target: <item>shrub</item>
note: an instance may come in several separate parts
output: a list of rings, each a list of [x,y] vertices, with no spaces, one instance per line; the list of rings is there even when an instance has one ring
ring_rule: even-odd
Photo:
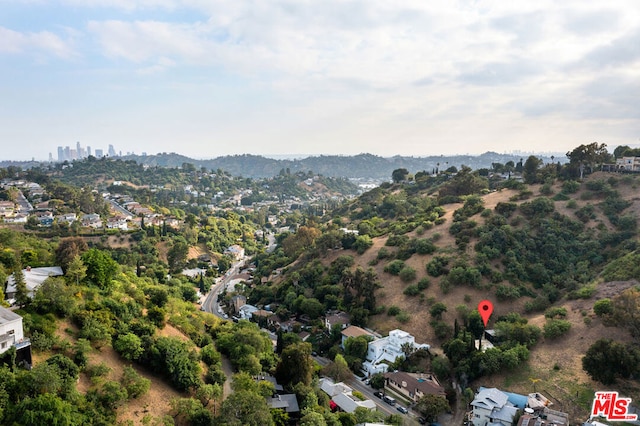
[[[559,317],[563,318],[567,316],[567,312],[566,308],[562,307],[551,307],[546,310],[544,316],[545,314],[545,318],[553,319]]]
[[[437,319],[441,319],[443,312],[447,312],[447,308],[445,304],[441,302],[438,302],[431,306],[429,313],[430,312],[431,317]]]
[[[500,301],[513,300],[517,299],[521,296],[520,291],[517,287],[512,287],[514,286],[500,284],[496,288],[496,296]]]
[[[447,257],[441,256],[435,256],[426,266],[426,270],[428,274],[434,277],[437,277],[444,274],[448,272],[447,267],[449,260]]]
[[[568,332],[571,327],[571,323],[567,320],[555,319],[550,319],[543,327],[543,334],[545,338],[551,339],[555,339],[559,337]]]
[[[402,311],[396,315],[396,318],[400,323],[405,324],[409,322],[411,318],[409,314],[407,312],[403,311]]]
[[[418,286],[416,285],[410,285],[404,289],[403,294],[411,297],[420,294],[420,290]]]
[[[436,250],[437,248],[430,239],[418,239],[415,243],[415,249],[416,253],[423,255],[429,254],[433,254]]]
[[[597,316],[601,317],[605,315],[609,315],[613,314],[614,308],[613,302],[609,298],[605,298],[595,302],[594,307],[593,305],[594,312]]]
[[[430,281],[428,277],[423,277],[418,281],[417,286],[419,290],[423,290],[427,289],[430,285]]]
[[[388,308],[387,313],[388,316],[394,316],[398,315],[401,311],[399,307],[394,305]]]
[[[562,185],[562,192],[566,194],[571,194],[576,193],[579,189],[581,184],[575,181],[564,181]]]
[[[392,257],[392,253],[385,247],[383,247],[378,251],[377,258],[378,259],[384,259]]]
[[[384,267],[384,271],[393,275],[399,275],[400,271],[405,267],[405,265],[404,261],[400,260],[394,260],[389,263]]]
[[[452,327],[443,321],[433,321],[430,323],[433,328],[435,334],[438,339],[443,340],[448,339],[453,333]]]
[[[400,279],[404,282],[410,282],[416,279],[416,270],[408,266],[405,266],[399,273]]]
[[[595,293],[596,289],[595,285],[586,285],[574,291],[568,293],[567,297],[570,299],[588,299],[592,297]]]

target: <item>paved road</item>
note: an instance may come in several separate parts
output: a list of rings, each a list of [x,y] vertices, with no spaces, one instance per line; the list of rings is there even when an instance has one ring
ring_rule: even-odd
[[[202,305],[202,310],[213,314],[223,319],[226,319],[218,303],[218,295],[222,292],[225,287],[235,280],[242,279],[246,279],[246,275],[242,274],[239,274],[240,266],[244,263],[244,259],[233,264],[224,276],[218,278],[207,295]]]

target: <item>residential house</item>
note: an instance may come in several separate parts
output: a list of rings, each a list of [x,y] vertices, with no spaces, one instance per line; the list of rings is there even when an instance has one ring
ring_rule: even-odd
[[[474,426],[485,426],[490,425],[495,426],[500,424],[504,426],[511,426],[518,412],[518,408],[508,401],[508,395],[496,388],[481,389],[476,395],[474,399],[471,403],[472,411],[472,422]]]
[[[57,218],[58,223],[66,223],[70,224],[77,220],[77,218],[76,213],[66,213],[64,214],[58,215]]]
[[[336,312],[325,316],[325,326],[326,330],[330,333],[335,325],[340,325],[341,329],[343,330],[350,325],[350,316],[348,313],[339,311],[341,312]]]
[[[445,390],[434,376],[430,374],[417,374],[397,371],[395,372],[388,372],[384,374],[386,381],[385,386],[389,389],[415,402],[422,397],[426,395],[436,395],[445,396]]]
[[[363,368],[370,374],[383,373],[387,371],[388,363],[394,363],[398,357],[405,357],[405,350],[419,350],[421,349],[428,350],[431,345],[415,343],[415,337],[403,330],[396,329],[389,332],[388,336],[373,341],[369,343],[366,360],[363,364]]]
[[[94,214],[83,214],[81,217],[81,222],[82,226],[86,227],[90,227],[96,229],[102,228],[103,224],[99,214],[98,214],[92,213]]]
[[[373,333],[356,326],[351,325],[344,329],[341,333],[342,337],[341,346],[344,350],[346,340],[351,337],[354,338],[361,336],[367,336],[372,339],[374,339],[377,337]]]
[[[257,307],[249,304],[243,304],[245,305],[241,306],[237,312],[237,316],[241,319],[246,319],[248,320],[252,318],[253,314],[259,310]]]
[[[294,394],[278,394],[271,398],[267,399],[267,403],[271,409],[281,409],[290,415],[297,415],[300,411],[296,395]]]
[[[54,217],[52,212],[50,211],[39,211],[34,213],[38,221],[40,226],[44,226],[47,227],[52,225],[53,223]]]
[[[230,306],[233,314],[237,314],[240,312],[240,308],[245,305],[247,300],[245,295],[236,295],[231,297],[230,302]]]
[[[109,229],[117,229],[125,231],[128,230],[128,223],[126,219],[122,218],[109,218],[106,225],[108,230]]]
[[[236,260],[241,260],[245,255],[245,249],[240,246],[236,244],[235,244],[231,246],[229,246],[226,250],[225,248],[224,254],[228,254],[229,255]]]
[[[328,394],[335,406],[341,410],[350,413],[354,412],[359,406],[371,410],[375,410],[376,406],[375,402],[368,399],[362,400],[353,395],[353,389],[341,382],[335,384],[330,378],[320,378],[319,383],[321,390]]]
[[[10,310],[0,306],[0,355],[17,343],[23,341],[24,335],[22,317]]]
[[[618,170],[621,170],[635,172],[640,172],[640,157],[623,157],[616,159],[616,166]]]
[[[54,266],[52,267],[44,267],[34,268],[28,267],[22,270],[26,284],[28,297],[33,298],[35,292],[40,285],[48,278],[52,276],[59,276],[63,275],[62,267]],[[15,299],[16,291],[16,287],[14,275],[13,274],[7,278],[7,284],[5,293],[6,297],[10,301]]]
[[[0,306],[0,354],[6,352],[13,346],[16,351],[16,363],[24,362],[30,366],[32,363],[30,339],[24,337],[23,320],[21,316],[10,310]]]
[[[16,216],[15,215],[15,209],[16,207],[14,202],[12,201],[0,201],[0,217],[6,217],[4,218]]]
[[[19,213],[12,217],[6,217],[5,220],[6,223],[27,223],[28,218],[28,214]]]

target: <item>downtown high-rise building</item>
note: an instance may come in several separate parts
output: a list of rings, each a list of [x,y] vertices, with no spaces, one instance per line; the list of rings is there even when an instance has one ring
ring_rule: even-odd
[[[86,158],[92,155],[92,150],[91,146],[83,147],[78,140],[74,148],[67,146],[64,147],[60,146],[57,147],[57,161],[60,162],[78,160]],[[100,158],[104,156],[104,149],[95,149],[95,157]],[[109,156],[114,157],[116,156],[116,152],[113,145],[109,145],[109,151],[108,149]],[[50,154],[50,158],[52,159],[52,154]]]

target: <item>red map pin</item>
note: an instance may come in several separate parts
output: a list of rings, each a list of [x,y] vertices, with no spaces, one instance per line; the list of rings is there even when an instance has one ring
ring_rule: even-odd
[[[486,326],[488,321],[493,311],[493,304],[488,300],[482,300],[478,305],[478,310],[480,314],[483,321],[485,328]]]

